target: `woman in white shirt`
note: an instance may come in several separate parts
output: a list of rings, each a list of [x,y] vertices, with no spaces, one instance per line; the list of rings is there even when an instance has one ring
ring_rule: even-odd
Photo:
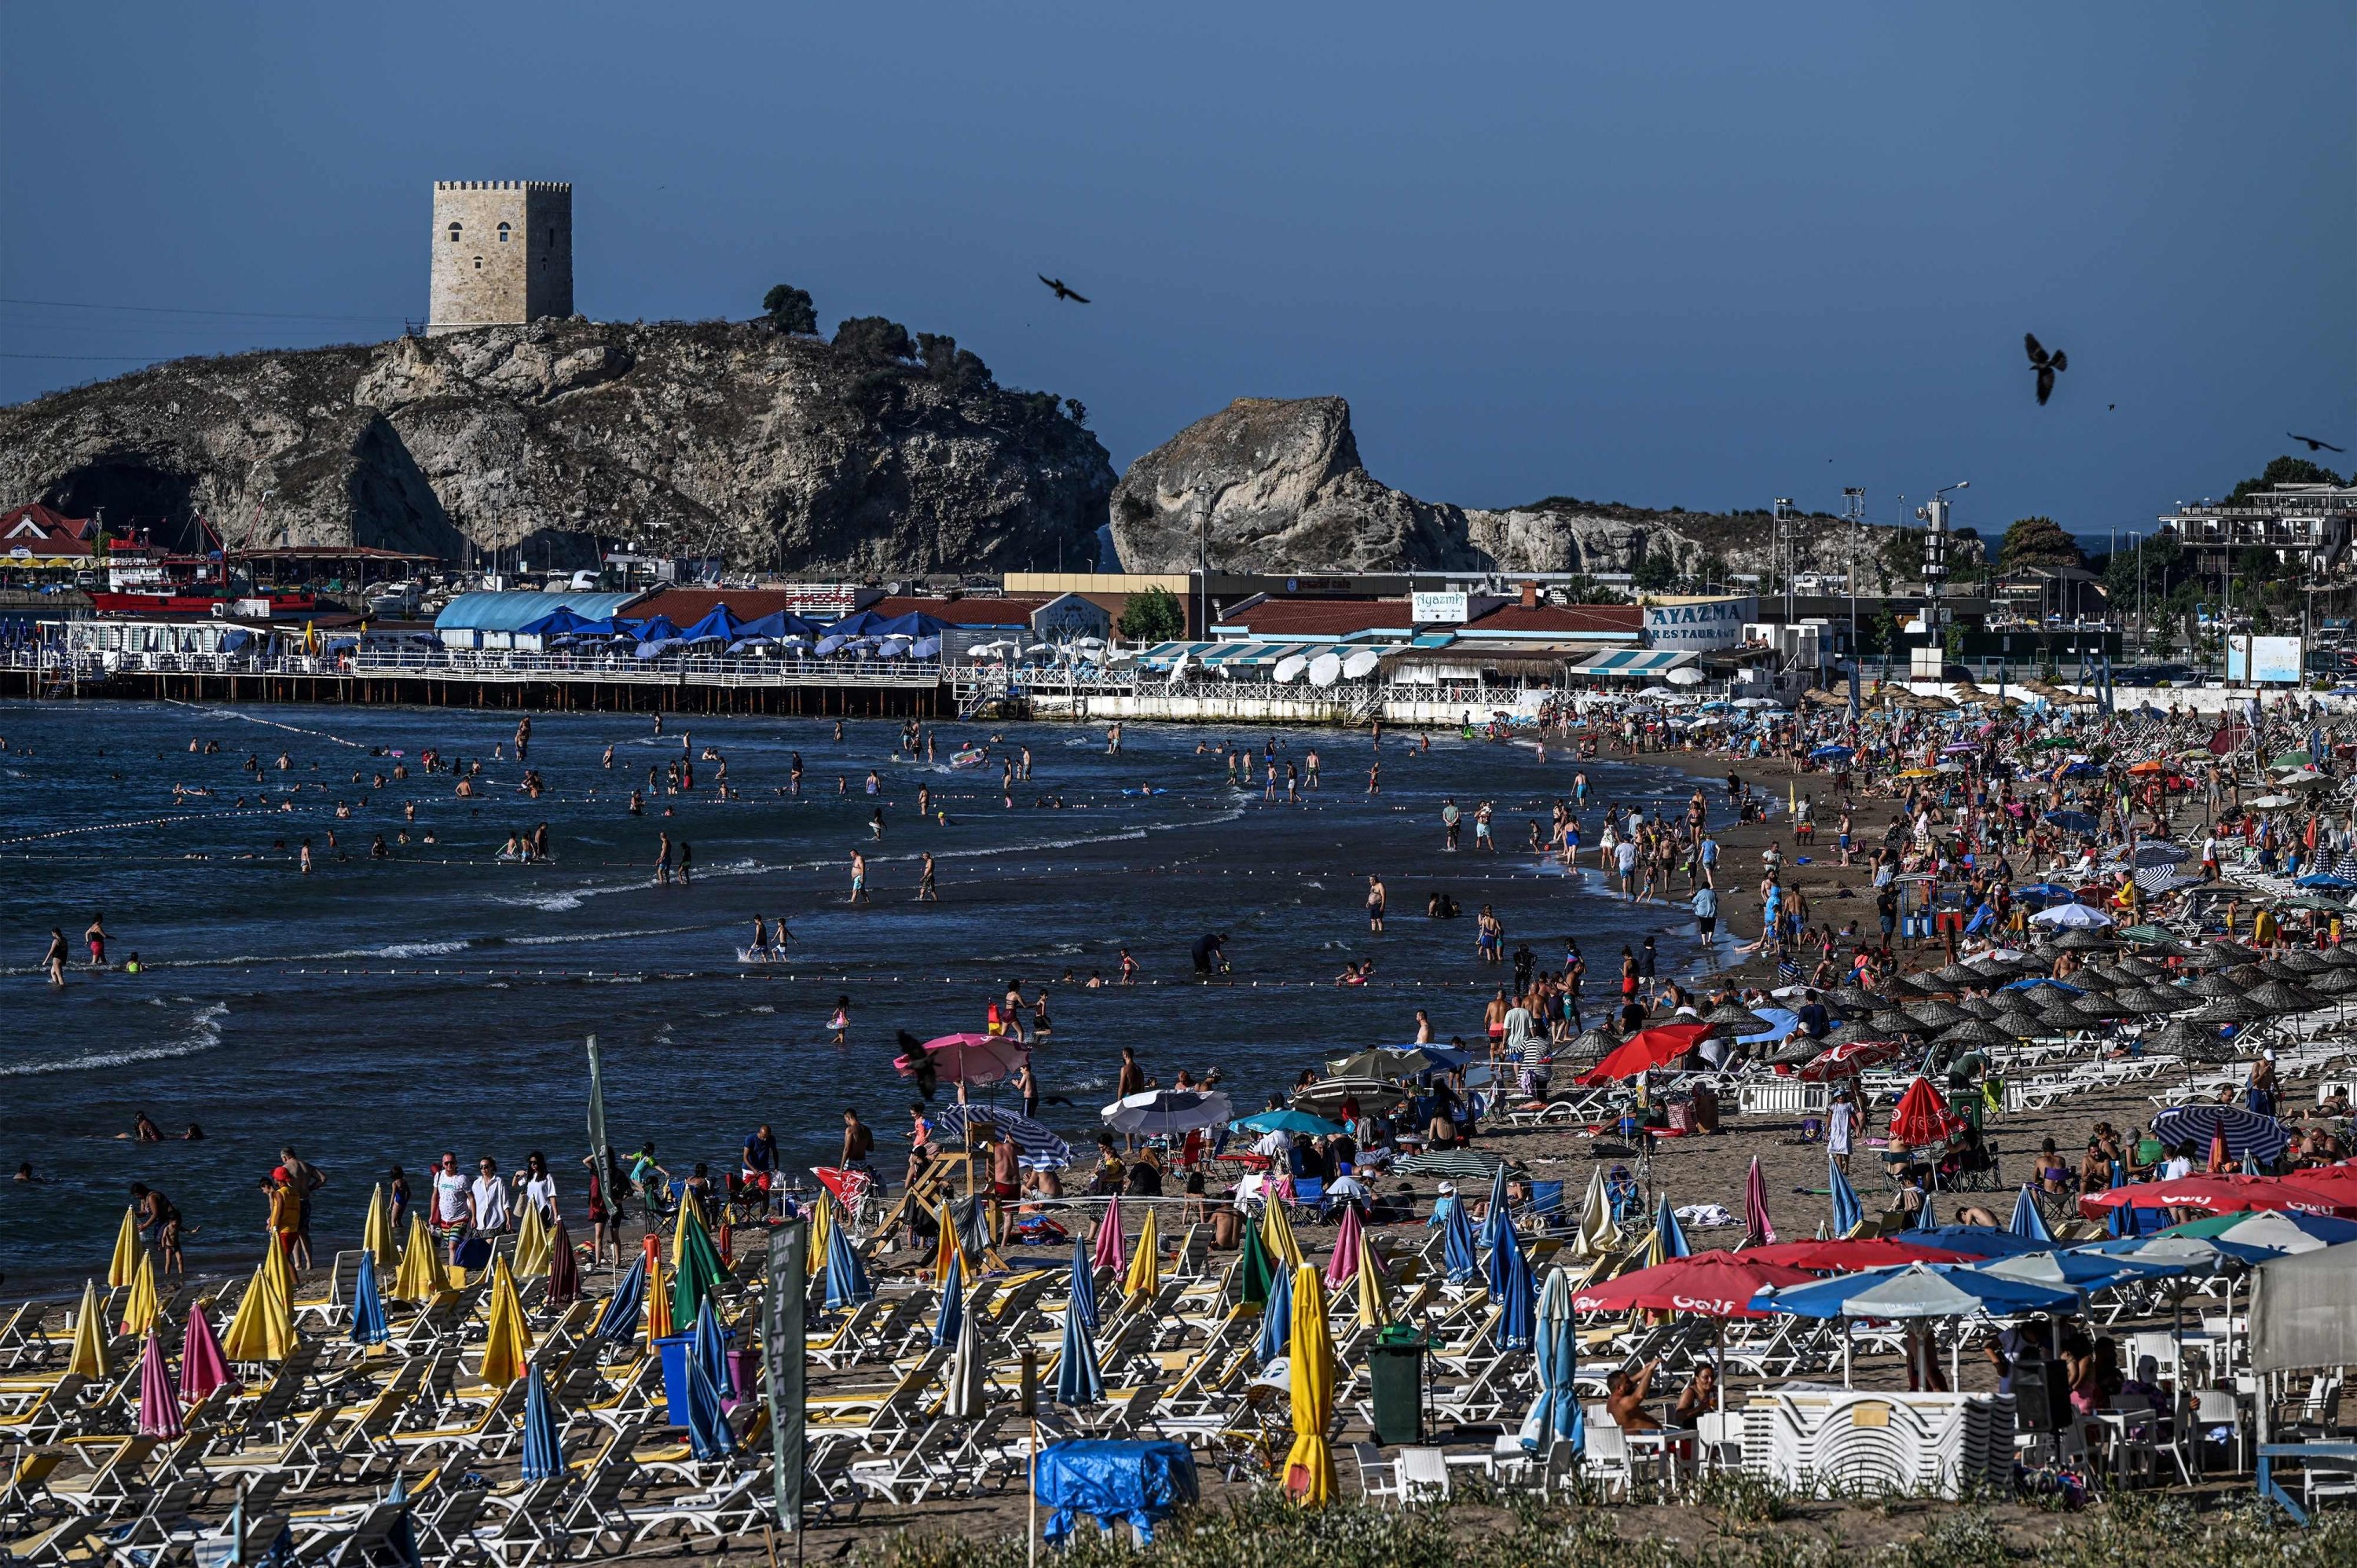
[[[525,1165],[516,1174],[515,1182],[521,1206],[528,1206],[538,1210],[544,1220],[552,1221],[556,1218],[556,1187],[541,1151],[534,1150],[527,1154]]]
[[[479,1175],[470,1187],[474,1229],[477,1233],[486,1235],[502,1232],[507,1229],[509,1211],[506,1186],[499,1176],[495,1161],[486,1156],[479,1163]]]

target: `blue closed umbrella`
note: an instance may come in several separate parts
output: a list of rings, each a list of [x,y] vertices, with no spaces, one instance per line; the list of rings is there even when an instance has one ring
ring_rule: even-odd
[[[1672,1208],[1668,1196],[1664,1194],[1659,1203],[1655,1221],[1664,1258],[1684,1258],[1692,1255],[1692,1251]]]
[[[843,1225],[837,1224],[830,1229],[825,1280],[824,1307],[833,1312],[866,1301],[873,1294],[869,1280]]]
[[[1576,1341],[1568,1276],[1560,1265],[1552,1268],[1536,1305],[1535,1369],[1540,1388],[1520,1432],[1522,1446],[1534,1450],[1559,1438],[1577,1442],[1581,1414],[1574,1381],[1576,1370]]]
[[[1512,1229],[1511,1208],[1508,1194],[1506,1167],[1501,1163],[1493,1175],[1489,1204],[1479,1235],[1480,1246],[1494,1248],[1500,1230]]]
[[[522,1423],[522,1475],[526,1481],[548,1480],[559,1477],[565,1471],[554,1402],[546,1386],[543,1369],[536,1363],[529,1369]]]
[[[1467,1208],[1461,1199],[1451,1203],[1444,1227],[1444,1256],[1446,1271],[1451,1282],[1461,1283],[1470,1281],[1479,1270],[1476,1236]]]
[[[1491,1253],[1490,1284],[1491,1297],[1501,1306],[1500,1341],[1504,1349],[1529,1349],[1533,1347],[1535,1286],[1515,1231],[1509,1226],[1502,1229]]]
[[[1077,1311],[1066,1312],[1061,1347],[1058,1360],[1055,1402],[1077,1409],[1103,1403],[1104,1386],[1092,1336]]]
[[[1909,1227],[1910,1231],[1936,1230],[1939,1227],[1932,1194],[1928,1189],[1923,1192],[1921,1205],[1915,1216],[1913,1223]]]
[[[391,1336],[379,1286],[373,1252],[364,1248],[355,1285],[351,1311],[350,1340],[355,1344],[372,1345],[384,1343]]]
[[[738,1444],[722,1407],[723,1391],[730,1386],[726,1357],[726,1340],[719,1326],[713,1304],[707,1296],[699,1313],[686,1365],[686,1422],[692,1455],[700,1462],[726,1457],[737,1453]]]
[[[1828,1155],[1829,1193],[1832,1213],[1832,1232],[1835,1238],[1847,1237],[1863,1223],[1864,1216],[1862,1204],[1853,1187],[1833,1156]]]
[[[2024,1184],[2019,1190],[2007,1230],[2010,1234],[2029,1240],[2050,1243],[2053,1239],[2028,1184]]]
[[[956,1345],[963,1316],[962,1253],[953,1248],[942,1289],[942,1300],[939,1315],[931,1334],[931,1341],[935,1347]]]
[[[1092,1334],[1099,1325],[1099,1313],[1093,1281],[1093,1269],[1088,1240],[1084,1235],[1075,1234],[1070,1270],[1068,1317],[1077,1316],[1084,1328]]]
[[[1264,1306],[1263,1323],[1257,1348],[1258,1359],[1263,1366],[1288,1354],[1292,1323],[1294,1270],[1279,1266]]]
[[[647,1286],[647,1262],[642,1251],[621,1280],[592,1332],[596,1337],[616,1346],[629,1345],[637,1337]]]

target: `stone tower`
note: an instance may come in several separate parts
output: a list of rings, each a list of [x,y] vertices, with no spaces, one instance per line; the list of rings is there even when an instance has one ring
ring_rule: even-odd
[[[571,184],[531,181],[436,181],[434,189],[428,333],[436,334],[573,315]]]

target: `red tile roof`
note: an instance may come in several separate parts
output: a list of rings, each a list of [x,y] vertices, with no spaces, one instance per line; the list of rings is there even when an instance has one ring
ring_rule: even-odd
[[[1405,599],[1351,600],[1273,598],[1244,610],[1214,616],[1215,625],[1246,628],[1254,639],[1312,638],[1340,638],[1377,630],[1408,630],[1412,623],[1411,606]]]
[[[951,625],[973,627],[1029,627],[1031,616],[1055,596],[1027,596],[995,598],[980,597],[944,598],[927,596],[889,596],[869,607],[888,618],[913,613],[920,613]]]
[[[1642,607],[1635,605],[1590,605],[1523,607],[1518,604],[1501,607],[1461,628],[1464,635],[1478,638],[1485,635],[1523,637],[1585,635],[1639,635],[1642,628]]]
[[[717,604],[726,603],[737,620],[754,620],[789,607],[794,596],[777,590],[727,590],[676,587],[661,591],[628,607],[627,614],[631,618],[645,618],[659,615],[667,617],[677,626],[689,628],[707,616]]]
[[[20,546],[34,553],[54,556],[91,554],[91,540],[98,531],[92,519],[70,519],[40,503],[30,503],[0,515],[0,556]]]

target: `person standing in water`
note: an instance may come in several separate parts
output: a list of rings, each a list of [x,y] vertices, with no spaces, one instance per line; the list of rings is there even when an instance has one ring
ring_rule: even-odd
[[[658,853],[654,865],[654,881],[659,886],[667,886],[671,879],[672,849],[668,831],[660,833]]]
[[[60,929],[53,928],[50,941],[43,961],[43,966],[52,984],[61,987],[64,983],[64,969],[69,949]]]
[[[855,905],[869,902],[866,886],[866,865],[863,854],[856,850],[851,854],[851,891],[848,902]]]
[[[90,958],[90,966],[94,969],[104,968],[106,934],[102,923],[102,914],[95,914],[85,933]]]
[[[691,844],[683,839],[678,847],[677,864],[678,880],[683,887],[691,885],[693,853]]]
[[[1387,900],[1386,889],[1378,875],[1369,875],[1366,906],[1371,932],[1380,934],[1384,930],[1384,916]]]
[[[939,902],[934,861],[929,851],[921,854],[920,882],[916,901],[926,902]]]

